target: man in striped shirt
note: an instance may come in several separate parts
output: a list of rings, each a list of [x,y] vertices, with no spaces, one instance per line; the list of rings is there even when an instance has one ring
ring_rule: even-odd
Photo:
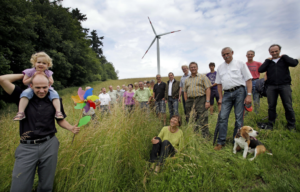
[[[184,98],[186,102],[186,108],[187,118],[189,121],[191,110],[195,110],[193,117],[196,123],[195,132],[198,132],[200,128],[202,133],[203,137],[207,137],[209,135],[208,124],[208,114],[207,110],[210,106],[210,94],[211,92],[210,87],[212,86],[210,81],[207,77],[206,75],[198,73],[198,65],[196,62],[192,62],[189,64],[189,68],[191,72],[191,76],[186,79],[185,81],[183,91],[184,89]]]

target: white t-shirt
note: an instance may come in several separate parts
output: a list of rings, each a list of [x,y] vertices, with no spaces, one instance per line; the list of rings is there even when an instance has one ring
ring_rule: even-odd
[[[108,93],[104,94],[102,92],[99,96],[99,99],[101,103],[100,105],[102,106],[103,105],[109,105],[109,103],[111,100],[111,99]]]
[[[222,86],[223,90],[227,90],[233,88],[237,86],[242,86],[240,85],[246,86],[245,80],[246,81],[253,78],[247,66],[244,62],[236,60],[233,60],[228,64],[225,62],[220,65],[217,70],[216,83],[218,84],[222,84]]]
[[[276,58],[278,59],[273,59],[273,60],[276,64],[278,62],[280,58]]]
[[[168,96],[172,96],[172,85],[174,81],[174,79],[171,81],[169,81],[168,94]]]

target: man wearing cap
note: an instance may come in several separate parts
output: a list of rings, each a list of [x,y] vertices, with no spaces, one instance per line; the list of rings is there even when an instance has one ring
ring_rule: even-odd
[[[188,121],[191,117],[191,114],[194,114],[193,119],[194,119],[196,123],[195,132],[198,132],[199,130],[200,129],[204,138],[209,136],[208,123],[208,114],[207,110],[210,106],[210,95],[211,89],[210,91],[211,83],[209,79],[208,79],[206,75],[198,73],[198,65],[196,62],[192,62],[189,64],[189,68],[191,72],[191,76],[190,76],[185,80],[184,87],[184,96],[186,103],[186,107],[187,117]],[[195,112],[192,111],[195,110]]]
[[[30,86],[33,90],[34,94],[33,98],[29,102],[27,108],[26,106],[25,114],[27,118],[20,121],[20,143],[15,152],[15,161],[12,176],[11,192],[32,191],[36,170],[38,170],[39,183],[36,191],[52,191],[57,161],[59,142],[55,135],[57,131],[55,124],[55,110],[52,103],[48,98],[49,92],[49,80],[46,75],[39,73],[32,76]],[[23,78],[23,74],[14,74],[12,75],[6,75],[0,76],[0,84],[6,93],[8,93],[12,102],[18,104],[23,89],[11,83]],[[75,125],[71,125],[64,119],[60,120],[56,120],[59,126],[68,130],[75,134],[76,134],[81,130]],[[64,112],[62,100],[60,99],[62,113],[65,119],[66,116]]]
[[[279,94],[281,99],[285,110],[285,114],[287,122],[287,128],[291,131],[295,132],[295,115],[292,104],[291,78],[290,74],[289,67],[295,67],[298,65],[299,61],[290,57],[286,55],[280,55],[281,50],[281,46],[277,44],[274,44],[269,47],[269,52],[272,57],[265,60],[258,70],[260,73],[267,72],[268,77],[265,83],[268,85],[267,92],[268,106],[269,104],[268,114],[269,122],[263,128],[272,130],[275,122],[276,116],[276,107]]]
[[[217,128],[215,128],[219,130],[219,134],[217,144],[214,149],[219,151],[225,144],[227,133],[229,113],[234,105],[235,120],[235,129],[234,127],[233,138],[236,134],[238,129],[242,127],[243,123],[244,105],[248,105],[251,104],[252,86],[252,76],[247,66],[244,62],[233,59],[233,50],[229,47],[224,47],[221,52],[222,56],[225,61],[218,67],[216,81],[218,85],[219,101],[222,105],[220,114],[219,115],[219,123]],[[247,85],[247,95],[245,89],[245,85]],[[222,90],[224,90],[224,95],[222,95]]]
[[[261,63],[253,60],[253,59],[255,55],[255,51],[251,50],[248,50],[246,56],[248,60],[246,63],[248,67],[253,78],[252,81],[252,91],[254,106],[254,111],[257,115],[260,104],[260,102],[259,93],[257,92],[256,91],[255,87],[256,83],[260,76],[260,73],[258,71],[259,67],[263,64]]]

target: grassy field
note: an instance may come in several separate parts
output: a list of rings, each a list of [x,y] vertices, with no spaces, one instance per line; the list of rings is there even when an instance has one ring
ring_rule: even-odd
[[[75,142],[71,144],[73,134],[59,127],[57,135],[60,142],[60,146],[54,186],[54,190],[59,192],[68,191],[88,192],[99,191],[226,191],[300,191],[300,122],[300,89],[296,86],[300,85],[299,68],[291,68],[292,78],[293,102],[297,123],[297,133],[292,133],[285,129],[286,121],[283,107],[280,98],[277,107],[278,118],[273,132],[261,130],[258,138],[272,151],[273,156],[263,154],[250,163],[249,159],[254,155],[248,155],[247,159],[242,159],[242,153],[238,152],[235,156],[232,152],[232,135],[235,121],[233,112],[230,116],[228,130],[228,141],[225,148],[220,151],[213,151],[212,139],[206,140],[199,135],[193,133],[192,126],[185,123],[182,127],[185,141],[185,148],[173,158],[168,158],[161,172],[157,175],[150,172],[148,162],[151,146],[151,138],[158,135],[162,125],[153,114],[147,115],[137,110],[129,117],[124,114],[120,107],[116,108],[111,115],[102,117],[98,112],[95,120],[82,128],[80,134],[75,137]],[[19,134],[18,123],[11,120],[17,111],[16,106],[12,105],[0,113],[0,127],[1,131],[0,138],[0,191],[9,191],[14,160],[14,152],[19,143]],[[81,111],[73,109],[71,95],[76,95],[77,87],[60,90],[68,120],[72,124],[77,123]],[[261,103],[261,109],[259,114],[249,113],[245,118],[245,124],[253,127],[257,130],[256,123],[267,116],[267,98],[262,98]],[[94,94],[98,94],[101,87],[105,87],[133,83],[143,79],[126,79],[104,82],[97,82],[87,85],[94,87]],[[209,119],[209,131],[213,135],[218,114],[214,113]],[[34,182],[35,190],[38,183],[37,175]],[[183,108],[181,104],[179,108],[180,114],[183,114]]]

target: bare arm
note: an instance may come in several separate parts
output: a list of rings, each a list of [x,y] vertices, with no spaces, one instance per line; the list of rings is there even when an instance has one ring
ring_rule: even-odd
[[[218,84],[217,87],[218,85],[217,89],[218,89],[219,98],[219,102],[217,103],[221,104],[222,102],[222,84]]]
[[[247,91],[247,93],[252,93],[252,79],[250,79],[246,81]],[[252,99],[251,95],[247,95],[245,99],[245,104],[250,104],[252,100]]]
[[[188,93],[184,92],[184,98],[186,102],[187,100],[187,94]]]
[[[80,129],[81,128],[77,127],[77,123],[76,125],[70,125],[69,122],[64,119],[62,120],[60,120],[56,122],[60,125],[59,126],[70,131],[75,134],[79,133]]]
[[[4,91],[10,95],[12,94],[15,88],[15,85],[12,83],[18,80],[21,80],[22,79],[24,75],[22,74],[7,74],[9,75],[4,75],[0,76],[0,85],[4,90]]]
[[[29,85],[31,82],[31,77],[30,77],[25,74],[24,78],[23,79],[23,84],[25,85]]]
[[[214,87],[218,85],[219,84],[215,83],[210,87]]]
[[[205,90],[206,94],[206,101],[209,101],[210,99],[211,92],[211,88],[208,88]],[[210,102],[208,103],[209,102],[205,102],[205,107],[207,110],[210,106]]]
[[[49,80],[50,85],[53,85],[54,81],[52,75],[51,77],[50,75]]]

